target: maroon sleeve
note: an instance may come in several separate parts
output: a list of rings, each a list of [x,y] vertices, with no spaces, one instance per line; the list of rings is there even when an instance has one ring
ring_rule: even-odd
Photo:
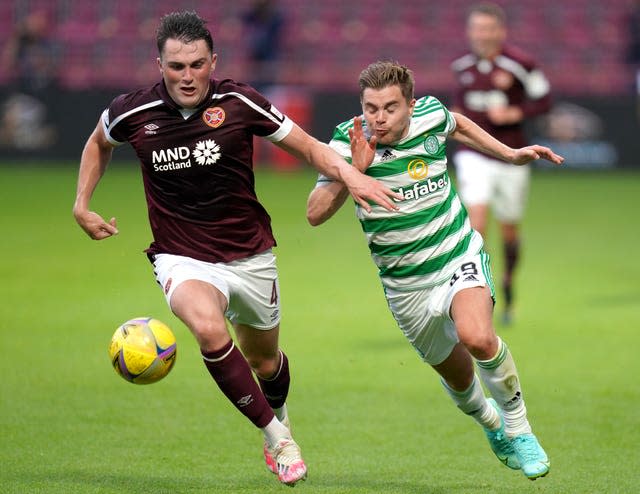
[[[546,113],[550,110],[552,101],[550,95],[548,94],[541,98],[534,100],[527,100],[520,106],[523,113],[525,119]]]
[[[112,141],[123,143],[128,141],[128,135],[126,119],[121,119],[118,122],[118,117],[124,113],[126,95],[122,94],[113,99],[108,107],[103,117],[107,133],[107,138]]]
[[[551,107],[551,100],[549,83],[542,70],[533,58],[524,52],[514,47],[509,47],[505,49],[505,55],[511,58],[515,61],[521,64],[525,71],[521,81],[523,86],[524,98],[518,103],[513,103],[522,110],[525,119],[539,115],[548,112]]]

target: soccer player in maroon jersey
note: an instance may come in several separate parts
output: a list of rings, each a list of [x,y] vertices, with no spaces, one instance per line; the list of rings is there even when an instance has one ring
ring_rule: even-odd
[[[298,446],[291,436],[286,404],[290,378],[287,356],[279,349],[279,289],[269,216],[257,199],[252,168],[253,136],[264,137],[333,178],[344,183],[356,201],[369,211],[368,200],[394,210],[393,200],[400,197],[375,180],[358,171],[327,146],[307,134],[251,87],[233,80],[212,78],[217,59],[209,29],[195,12],[175,12],[162,17],[157,33],[158,65],[163,79],[153,86],[116,97],[102,114],[82,153],[74,212],[75,220],[92,239],[102,240],[118,233],[115,217],[107,221],[89,208],[91,197],[111,158],[114,147],[129,141],[140,161],[153,241],[146,251],[172,311],[191,330],[200,347],[204,363],[217,385],[236,408],[264,433],[264,453],[268,468],[289,486],[306,477],[307,470]],[[239,349],[227,329],[226,318],[232,323]]]
[[[529,56],[514,48],[505,45],[507,33],[505,12],[498,6],[487,2],[470,8],[467,20],[467,34],[471,51],[453,62],[452,67],[457,82],[452,109],[467,116],[496,138],[514,148],[525,147],[526,141],[523,126],[525,119],[544,113],[550,109],[549,84],[545,76]],[[489,206],[500,225],[504,251],[505,267],[503,281],[505,301],[504,322],[510,322],[512,315],[513,293],[512,282],[520,251],[519,225],[523,215],[528,192],[530,171],[528,167],[514,166],[461,145],[453,157],[456,168],[459,193],[469,213],[472,227],[485,236]]]

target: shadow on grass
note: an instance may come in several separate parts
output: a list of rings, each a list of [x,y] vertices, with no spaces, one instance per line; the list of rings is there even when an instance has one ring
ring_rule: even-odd
[[[146,470],[141,470],[137,473],[133,472],[115,472],[71,470],[49,472],[43,471],[36,471],[26,474],[4,475],[2,493],[35,493],[39,492],[54,493],[120,493],[143,494],[147,493],[162,494],[193,493],[223,493],[265,492],[264,487],[274,480],[269,477],[268,473],[243,476],[236,474],[225,480],[215,475],[207,476],[197,475],[191,476],[184,472],[180,475],[175,475],[170,465],[165,476],[152,471],[163,470],[161,466],[155,465]]]
[[[94,493],[169,494],[212,493],[253,494],[290,492],[276,480],[275,476],[266,471],[249,474],[234,471],[224,479],[217,475],[205,476],[174,475],[170,473],[163,476],[145,470],[138,473],[127,473],[75,470],[71,469],[63,472],[33,471],[29,473],[13,473],[9,475],[2,475],[3,493],[7,494],[28,492],[33,493],[45,492],[49,494],[62,493],[76,493],[87,494]],[[428,479],[403,481],[399,479],[378,478],[371,475],[342,475],[333,478],[328,475],[314,477],[313,473],[309,480],[299,484],[299,492],[343,493],[426,494],[450,494],[474,492],[482,492],[490,486],[481,486],[471,481],[455,480],[447,481],[446,485],[432,485]]]
[[[314,492],[341,493],[392,494],[454,494],[487,492],[488,486],[480,486],[476,482],[459,479],[452,479],[445,482],[440,481],[433,481],[428,478],[403,480],[398,478],[385,478],[378,476],[349,475],[332,478],[325,477],[315,482],[311,479],[310,483],[319,489]]]

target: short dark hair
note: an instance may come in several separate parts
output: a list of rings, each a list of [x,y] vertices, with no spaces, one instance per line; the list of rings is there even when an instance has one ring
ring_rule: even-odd
[[[199,17],[195,11],[183,11],[166,14],[162,17],[156,33],[156,40],[159,53],[162,54],[165,44],[168,39],[176,39],[185,43],[190,43],[202,39],[207,43],[209,50],[213,53],[214,46],[212,37],[210,32],[206,26],[206,21]]]
[[[498,5],[493,3],[486,2],[473,5],[468,9],[467,14],[467,19],[473,14],[481,14],[488,15],[495,18],[500,24],[505,25],[507,20],[505,12],[502,7]]]
[[[371,64],[361,72],[359,77],[360,97],[362,99],[365,88],[378,89],[382,89],[391,86],[398,85],[404,98],[408,102],[412,100],[414,96],[414,80],[412,71],[405,66],[393,61],[378,61]]]

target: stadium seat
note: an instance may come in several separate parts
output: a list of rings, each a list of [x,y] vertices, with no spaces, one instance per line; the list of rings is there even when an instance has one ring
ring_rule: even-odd
[[[449,63],[467,49],[463,30],[468,1],[458,0],[428,4],[418,0],[395,2],[378,0],[356,3],[343,0],[325,0],[321,2],[301,2],[297,0],[279,0],[286,21],[283,37],[283,65],[280,74],[281,82],[289,84],[307,84],[318,89],[352,89],[357,75],[363,66],[379,58],[395,59],[410,66],[433,92],[448,92],[450,82]],[[139,84],[155,80],[158,74],[148,60],[153,57],[155,30],[159,16],[171,11],[195,7],[191,0],[94,0],[5,0],[0,2],[0,43],[5,43],[14,25],[28,13],[36,9],[46,9],[52,21],[52,42],[60,44],[63,58],[60,65],[60,77],[63,84],[73,88],[129,85],[132,78]],[[530,2],[502,1],[509,17],[510,40],[535,55],[552,80],[555,91],[568,94],[603,93],[628,90],[630,73],[624,59],[628,33],[624,24],[629,2],[625,0],[575,0],[571,2],[540,0]],[[241,16],[248,3],[211,0],[197,5],[198,12],[208,20],[221,58],[218,69],[241,80],[250,80],[250,75]],[[97,52],[128,69],[114,74],[90,60]],[[8,69],[0,66],[0,84],[9,80]]]

